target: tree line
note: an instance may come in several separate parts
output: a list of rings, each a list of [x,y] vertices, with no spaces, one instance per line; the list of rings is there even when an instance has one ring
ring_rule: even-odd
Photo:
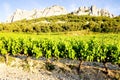
[[[39,33],[42,32],[59,32],[72,31],[89,30],[95,32],[112,32],[116,33],[120,32],[120,18],[119,16],[117,17],[112,18],[103,16],[92,16],[84,15],[80,16],[76,15],[68,14],[67,15],[63,15],[47,17],[37,18],[39,19],[26,20],[26,19],[10,23],[4,23],[0,24],[0,31],[15,32],[32,32],[30,33],[35,32]]]

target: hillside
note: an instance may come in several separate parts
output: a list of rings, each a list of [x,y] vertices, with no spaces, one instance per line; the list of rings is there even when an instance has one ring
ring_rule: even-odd
[[[55,16],[45,17],[29,20],[24,19],[22,20],[10,23],[4,23],[0,24],[0,31],[4,32],[8,31],[6,32],[22,32],[33,33],[50,32],[59,32],[74,31],[87,30],[95,32],[112,32],[116,33],[120,32],[120,17],[116,17],[112,18],[104,16],[95,16],[83,15],[79,15],[67,14],[65,15],[61,15]]]

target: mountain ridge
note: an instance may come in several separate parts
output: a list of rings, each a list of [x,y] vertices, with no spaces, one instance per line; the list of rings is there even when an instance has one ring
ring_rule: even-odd
[[[26,10],[18,9],[10,16],[8,17],[6,22],[10,23],[16,21],[24,19],[28,20],[42,17],[54,16],[59,15],[69,14],[80,15],[85,15],[98,16],[102,16],[113,17],[115,16],[108,11],[109,10],[103,9],[99,9],[95,6],[93,5],[90,7],[83,6],[79,7],[76,11],[69,12],[62,6],[57,5],[53,5],[53,6],[45,8],[40,10],[38,9],[34,9],[30,11]]]

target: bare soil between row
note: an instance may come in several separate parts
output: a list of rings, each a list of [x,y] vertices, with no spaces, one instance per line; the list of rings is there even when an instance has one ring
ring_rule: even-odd
[[[57,60],[55,59],[49,59],[49,60],[43,57],[39,59],[37,59],[29,57],[28,58],[24,56],[14,57],[9,56],[8,60],[8,64],[5,64],[5,62],[4,57],[0,56],[0,80],[120,80],[120,67],[118,65],[114,65],[110,63],[107,63],[108,73],[108,74],[105,73],[105,69],[103,63],[93,62],[88,62],[86,61],[82,63],[80,71],[78,71],[79,69],[79,62],[78,60],[62,59]]]

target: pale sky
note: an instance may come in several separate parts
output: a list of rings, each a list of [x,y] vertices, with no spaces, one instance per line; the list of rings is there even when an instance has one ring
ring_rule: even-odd
[[[1,9],[0,14],[0,21],[6,21],[6,18],[12,14],[16,9],[20,9],[31,10],[35,8],[40,9],[41,9],[52,6],[52,5],[56,5],[63,6],[70,12],[70,11],[74,11],[76,9],[81,6],[88,6],[88,7],[92,5],[95,5],[99,8],[104,8],[108,10],[112,13],[116,15],[120,15],[120,0],[0,0],[0,11]]]

